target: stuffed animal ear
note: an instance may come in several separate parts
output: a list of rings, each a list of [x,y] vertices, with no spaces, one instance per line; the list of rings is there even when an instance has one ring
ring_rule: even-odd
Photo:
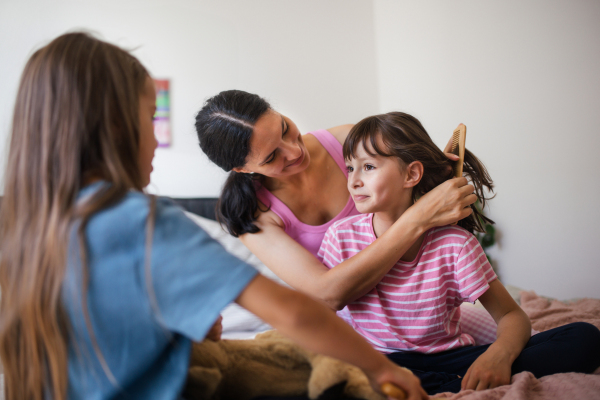
[[[218,399],[219,397],[217,391],[219,385],[222,379],[221,371],[217,368],[211,367],[193,366],[188,369],[187,381],[182,395],[184,398],[195,399]]]
[[[374,391],[366,375],[357,367],[329,357],[313,353],[308,354],[312,369],[308,384],[308,394],[311,399],[320,399],[326,397],[327,392],[334,388],[338,389],[341,385],[345,396],[359,399],[372,400],[385,400],[385,397]]]

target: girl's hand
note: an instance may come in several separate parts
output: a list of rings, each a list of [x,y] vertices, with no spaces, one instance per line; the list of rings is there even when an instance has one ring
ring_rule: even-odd
[[[220,314],[218,318],[215,322],[212,327],[207,334],[205,338],[206,339],[214,341],[218,341],[220,340],[223,328],[222,323],[222,319],[223,319],[221,315]]]
[[[461,384],[461,390],[467,389],[482,390],[494,388],[498,386],[506,385],[510,384],[511,378],[511,362],[507,353],[500,348],[496,347],[492,344],[484,353],[480,355],[470,367],[464,377]]]
[[[405,391],[406,396],[400,399],[415,400],[425,400],[430,398],[421,386],[419,378],[414,375],[411,371],[388,361],[378,373],[370,378],[371,384],[376,392],[381,393],[381,386],[385,383],[390,383]]]
[[[465,374],[461,384],[461,389],[470,389],[481,390],[509,384],[511,379],[511,365],[521,352],[530,337],[531,325],[529,318],[517,304],[499,280],[495,279],[489,284],[489,288],[478,299],[498,324],[497,337],[496,341],[490,345],[486,351],[478,357]]]
[[[469,206],[477,201],[477,197],[474,193],[474,187],[463,177],[458,178],[453,178],[441,184],[423,196],[412,206],[407,211],[407,218],[415,218],[417,224],[426,230],[434,227],[447,225],[458,221],[470,215],[473,211]]]

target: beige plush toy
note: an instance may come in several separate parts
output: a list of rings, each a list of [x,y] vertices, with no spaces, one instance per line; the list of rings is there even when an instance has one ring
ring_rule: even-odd
[[[275,331],[269,331],[258,335],[254,340],[221,340],[217,341],[205,340],[193,346],[187,382],[183,396],[190,400],[202,399],[219,400],[248,400],[258,396],[290,396],[306,394],[312,399],[316,399],[327,389],[341,382],[346,382],[344,392],[345,396],[368,400],[385,400],[385,397],[373,390],[365,374],[358,368],[338,360],[305,350]]]

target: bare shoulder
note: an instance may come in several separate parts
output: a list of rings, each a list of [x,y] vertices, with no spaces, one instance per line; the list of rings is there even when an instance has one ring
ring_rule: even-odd
[[[344,124],[346,125],[342,125],[326,129],[341,143],[339,144],[343,144],[350,130],[354,125],[355,124]]]
[[[262,230],[270,227],[285,228],[284,223],[282,219],[274,212],[266,207],[262,202],[259,202],[259,209],[267,211],[259,211],[257,219],[254,223]]]

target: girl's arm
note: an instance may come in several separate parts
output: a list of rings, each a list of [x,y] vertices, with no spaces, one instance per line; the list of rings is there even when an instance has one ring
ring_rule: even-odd
[[[377,391],[383,383],[390,382],[403,389],[411,400],[428,399],[427,395],[420,385],[420,380],[409,371],[394,364],[381,354],[373,349],[364,339],[326,307],[304,295],[284,287],[258,274],[243,291],[236,300],[239,305],[247,309],[271,325],[306,349],[348,362],[362,369],[368,377]]]
[[[503,385],[510,384],[512,364],[524,348],[531,336],[531,323],[528,317],[510,295],[500,281],[496,279],[490,283],[490,288],[478,298],[486,309],[498,324],[496,341],[471,365],[462,381],[461,389],[469,389],[482,390]]]
[[[241,235],[240,239],[262,262],[284,281],[294,288],[323,301],[333,309],[339,309],[370,291],[426,230],[432,227],[445,225],[466,217],[472,212],[469,205],[475,202],[476,197],[473,193],[473,186],[469,185],[466,178],[455,178],[444,183],[428,193],[407,210],[386,232],[364,250],[332,269],[328,269],[310,253],[284,232],[282,221],[271,211],[262,213],[255,224],[262,230],[258,233]]]

